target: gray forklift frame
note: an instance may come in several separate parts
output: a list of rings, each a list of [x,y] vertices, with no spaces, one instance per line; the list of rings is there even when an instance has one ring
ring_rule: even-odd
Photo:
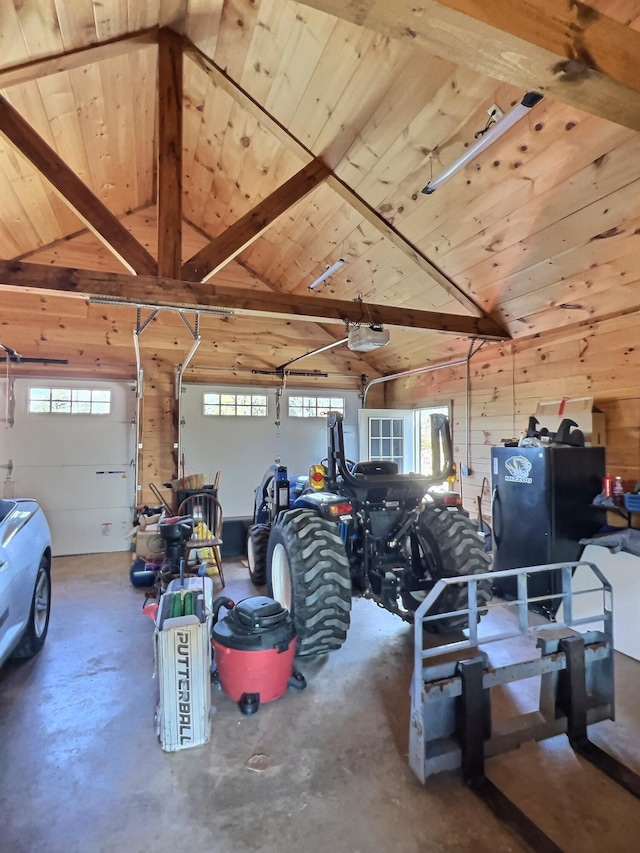
[[[521,568],[439,580],[415,612],[414,670],[411,687],[411,710],[409,740],[409,765],[422,782],[439,772],[462,769],[464,781],[532,851],[557,851],[561,849],[484,775],[484,760],[527,743],[566,733],[571,747],[635,796],[640,798],[640,777],[587,739],[587,726],[614,717],[613,597],[611,585],[595,564],[582,561]],[[540,675],[539,709],[496,723],[491,719],[491,688]],[[431,621],[463,616],[470,618],[465,639],[424,648],[427,635],[423,628]],[[513,601],[495,600],[478,608],[477,587],[483,581],[516,576],[517,596]],[[517,645],[539,650],[524,660],[493,667],[489,661],[490,644],[522,638]],[[468,585],[468,609],[443,614],[434,612],[434,606],[449,584]],[[478,624],[478,614],[486,616],[495,608],[516,610],[513,629],[490,634]],[[527,576],[556,570],[561,581],[561,591],[540,596],[528,596]],[[529,604],[560,598],[559,621],[549,622],[529,610]],[[578,591],[572,588],[573,577],[578,568],[591,573],[595,585]],[[584,601],[591,609],[585,616]]]

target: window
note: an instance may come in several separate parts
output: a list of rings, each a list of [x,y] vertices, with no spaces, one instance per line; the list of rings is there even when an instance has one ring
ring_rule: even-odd
[[[49,413],[102,415],[111,414],[111,390],[44,388],[29,388],[28,413]]]
[[[434,476],[443,464],[442,455],[442,449],[438,441],[434,436],[432,425],[431,416],[439,414],[445,415],[450,418],[449,406],[443,405],[420,410],[416,412],[419,449],[419,472],[427,476]]]
[[[260,417],[267,415],[267,395],[203,393],[203,415],[208,416],[237,416]]]
[[[345,403],[344,398],[322,397],[290,396],[288,403],[288,413],[290,417],[297,417],[310,418],[325,417],[331,411],[335,411],[344,414],[344,407]]]
[[[389,460],[397,463],[399,472],[403,471],[404,447],[404,417],[370,417],[369,422],[369,460]]]

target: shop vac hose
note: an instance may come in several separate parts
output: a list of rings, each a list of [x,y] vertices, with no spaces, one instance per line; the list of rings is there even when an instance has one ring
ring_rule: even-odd
[[[213,613],[212,625],[216,624],[218,620],[218,616],[220,608],[225,607],[228,611],[235,607],[235,602],[231,599],[225,596],[221,596],[216,598],[212,605],[212,615]]]

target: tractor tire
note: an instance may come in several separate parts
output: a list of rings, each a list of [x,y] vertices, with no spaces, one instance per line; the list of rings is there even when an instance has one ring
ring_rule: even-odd
[[[421,515],[417,535],[422,563],[421,572],[415,572],[421,577],[435,581],[441,578],[487,573],[490,569],[491,556],[484,551],[485,543],[470,518],[461,513],[428,506]],[[467,584],[449,585],[437,602],[433,613],[442,613],[465,609],[468,605]],[[445,633],[463,630],[469,626],[467,614],[459,617],[426,622],[424,626],[428,632]],[[402,593],[403,604],[408,611],[415,612],[426,596],[424,591]],[[492,599],[492,583],[484,580],[478,586],[478,603],[481,607]],[[478,621],[483,613],[479,612]]]
[[[297,633],[297,655],[302,656],[318,655],[338,649],[345,641],[350,622],[351,598],[351,579],[349,565],[343,541],[338,534],[336,525],[305,509],[295,509],[281,513],[271,528],[267,557],[268,593],[290,611]]]
[[[252,583],[258,586],[264,586],[267,581],[267,550],[271,527],[269,524],[254,524],[249,528],[247,542],[247,553],[249,573]]]

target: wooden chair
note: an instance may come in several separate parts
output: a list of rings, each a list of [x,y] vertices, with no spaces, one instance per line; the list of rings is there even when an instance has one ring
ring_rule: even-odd
[[[223,587],[225,586],[220,547],[222,543],[221,535],[223,518],[223,511],[220,502],[214,495],[207,493],[197,493],[184,499],[178,509],[178,516],[188,515],[193,519],[194,525],[193,537],[186,542],[185,549],[185,557],[188,565],[188,558],[191,551],[204,551],[206,555],[204,561],[216,568]]]

